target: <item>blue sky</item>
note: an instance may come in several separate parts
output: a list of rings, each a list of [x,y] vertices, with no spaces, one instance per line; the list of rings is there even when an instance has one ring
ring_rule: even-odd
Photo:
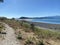
[[[48,16],[53,16],[60,15],[60,0],[4,0],[4,2],[2,3],[0,3],[0,16],[3,16],[11,18],[12,17],[16,17],[14,18],[24,16],[31,17],[35,17]]]

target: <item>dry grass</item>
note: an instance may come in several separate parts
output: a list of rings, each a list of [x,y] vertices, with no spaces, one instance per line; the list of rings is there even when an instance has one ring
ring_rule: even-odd
[[[60,33],[60,32],[58,32],[47,30],[40,29],[36,28],[34,32],[37,36],[38,34],[38,38],[52,39],[55,40],[60,40],[60,35],[59,37]]]
[[[0,22],[0,40],[3,40],[4,38],[2,34],[5,33],[3,32],[5,28],[3,24]]]
[[[30,43],[33,43],[31,45],[40,45],[42,43],[46,45],[50,45],[50,44],[53,45],[54,44],[55,45],[54,43],[56,43],[57,42],[57,45],[58,43],[60,44],[59,42],[60,42],[60,32],[55,32],[55,31],[45,30],[35,27],[35,30],[34,31],[31,31],[31,29],[30,29],[30,24],[27,23],[23,24],[24,26],[22,26],[23,28],[19,30],[18,32],[20,31],[21,33],[20,33],[22,35],[23,40],[20,40],[23,44],[29,45]],[[49,42],[46,42],[46,41],[49,41]],[[43,42],[41,42],[43,40]],[[54,43],[51,42],[54,42]],[[58,41],[59,40],[59,42]],[[39,41],[40,41],[40,42]],[[27,43],[27,44],[26,43]],[[29,44],[28,43],[29,43]]]
[[[52,45],[54,44],[55,45],[56,44],[56,42],[59,43],[58,45],[60,44],[59,42],[60,42],[60,32],[55,32],[55,31],[54,32],[53,31],[45,30],[35,27],[34,31],[32,31],[32,29],[31,29],[31,25],[25,22],[23,22],[23,23],[19,21],[16,20],[11,20],[12,19],[4,20],[3,22],[7,23],[9,26],[13,27],[15,30],[17,38],[20,40],[20,42],[22,42],[23,43],[23,45],[27,43],[32,43],[31,45],[40,45],[41,43],[44,43],[45,45],[49,45],[50,44]],[[43,42],[41,42],[43,40]],[[59,40],[59,42],[57,40]],[[27,44],[27,45],[29,45],[29,44]],[[47,42],[47,41],[49,41]],[[48,40],[47,39],[48,39]],[[54,43],[55,43],[55,44]]]
[[[13,28],[16,29],[21,27],[20,24],[20,22],[16,20],[8,19],[5,20],[1,22],[4,22]]]
[[[48,36],[46,37],[47,33],[46,34],[44,33],[44,36],[45,36],[44,38],[41,38],[42,37],[42,34],[41,37],[37,35],[39,35],[33,32],[26,32],[23,29],[19,29],[15,31],[18,31],[16,33],[19,33],[17,35],[21,35],[22,39],[19,39],[20,42],[22,42],[23,45],[25,44],[25,45],[40,45],[42,42],[44,45],[60,45],[60,43],[59,43],[60,41],[59,40],[52,40],[51,37]],[[48,39],[46,38],[49,37]],[[46,32],[44,31],[44,32]],[[41,33],[41,32],[39,34]],[[43,32],[43,31],[42,31]],[[54,37],[54,36],[53,36]]]
[[[4,26],[1,22],[0,25],[0,31],[1,33],[4,28]]]

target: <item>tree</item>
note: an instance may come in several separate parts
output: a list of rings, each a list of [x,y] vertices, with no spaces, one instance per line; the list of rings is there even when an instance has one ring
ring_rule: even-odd
[[[0,0],[0,2],[3,2],[5,0]]]
[[[8,19],[5,17],[0,17],[1,22],[2,21]]]
[[[15,18],[12,18],[12,20],[15,20]]]
[[[33,23],[31,24],[31,28],[34,32],[35,27]]]

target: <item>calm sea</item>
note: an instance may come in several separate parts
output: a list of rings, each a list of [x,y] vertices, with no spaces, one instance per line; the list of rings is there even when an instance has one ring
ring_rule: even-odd
[[[40,22],[47,23],[56,24],[60,24],[60,19],[25,19],[25,20],[33,22]]]

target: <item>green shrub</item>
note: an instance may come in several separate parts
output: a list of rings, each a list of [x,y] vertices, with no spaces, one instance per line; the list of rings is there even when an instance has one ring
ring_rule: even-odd
[[[25,45],[33,45],[34,44],[29,38],[25,43]]]
[[[38,45],[44,45],[43,41],[39,41]]]
[[[36,27],[35,28],[34,34],[35,32],[36,36],[37,34],[39,38],[45,38],[48,39],[46,38],[50,39],[48,38],[53,39],[60,39],[60,32],[53,31],[41,29]]]
[[[22,39],[22,36],[18,36],[17,39]]]
[[[2,23],[0,23],[0,34],[3,28],[4,30],[4,27]]]
[[[35,27],[33,23],[31,24],[30,25],[33,32],[35,29]]]
[[[26,28],[30,28],[30,25],[27,23],[23,23],[23,26]]]
[[[20,31],[17,35],[17,39],[21,40],[22,38],[23,40],[22,35]]]

